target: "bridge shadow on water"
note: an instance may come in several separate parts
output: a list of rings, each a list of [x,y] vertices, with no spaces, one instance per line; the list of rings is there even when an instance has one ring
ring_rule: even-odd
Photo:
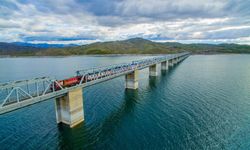
[[[177,64],[172,67],[169,66],[168,70],[162,70],[160,71],[158,76],[149,76],[148,87],[147,89],[149,90],[153,90],[159,86],[159,84],[160,84],[168,80],[175,72],[177,68],[182,62],[181,62]]]
[[[73,128],[69,128],[68,126],[61,124],[58,125],[59,140],[58,147],[60,149],[83,149],[81,148],[91,149],[102,148],[106,146],[107,142],[113,136],[110,136],[116,134],[116,131],[120,129],[127,118],[133,118],[134,112],[138,104],[142,100],[139,95],[140,90],[135,90],[125,89],[124,91],[122,103],[118,108],[102,121],[94,124],[89,124],[86,122],[87,120]],[[153,77],[149,77],[148,85],[147,90],[152,92],[158,88],[159,88],[159,84],[165,84],[167,81],[175,71],[176,69],[181,63],[180,63],[171,68],[170,66],[168,70],[159,72],[159,76]]]
[[[58,148],[63,149],[68,149],[91,148],[95,148],[101,146],[100,143],[105,144],[105,141],[109,139],[112,134],[117,130],[118,130],[125,118],[132,115],[135,107],[139,100],[140,100],[138,94],[138,90],[135,90],[125,89],[123,102],[117,110],[113,112],[103,121],[98,124],[91,125],[87,125],[85,121],[82,123],[73,128],[70,128],[66,125],[62,124],[58,124],[59,139],[59,143]]]

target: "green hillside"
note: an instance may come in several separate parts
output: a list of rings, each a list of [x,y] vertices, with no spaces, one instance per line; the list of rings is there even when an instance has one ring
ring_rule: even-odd
[[[101,54],[162,54],[175,53],[179,52],[188,51],[194,53],[212,54],[215,53],[250,53],[250,46],[246,45],[228,44],[221,44],[217,45],[211,44],[184,44],[173,42],[159,43],[144,39],[140,38],[135,38],[121,41],[99,42],[95,43],[86,45],[72,47],[58,48],[38,49],[34,50],[34,48],[26,50],[19,51],[11,50],[11,48],[5,50],[0,48],[0,55],[9,55],[16,56],[23,55],[46,56],[57,56],[78,55]]]

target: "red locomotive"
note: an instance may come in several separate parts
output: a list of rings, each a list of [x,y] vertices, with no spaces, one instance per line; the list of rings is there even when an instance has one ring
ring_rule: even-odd
[[[82,76],[74,76],[76,77],[72,77],[67,79],[62,80],[58,80],[57,83],[54,83],[54,89],[56,90],[60,90],[60,88],[61,90],[60,86],[62,87],[64,88],[65,87],[70,87],[80,83]],[[53,90],[53,86],[51,86],[51,90]],[[60,85],[61,86],[57,85],[60,84]],[[83,82],[85,82],[84,80]],[[85,78],[84,79],[85,81]]]
[[[133,63],[130,65],[124,65],[123,67],[119,66],[116,67],[112,69],[111,68],[109,69],[101,70],[103,71],[89,73],[84,75],[84,77],[82,81],[82,83],[91,82],[89,81],[100,79],[107,76],[113,75],[117,73],[123,72],[129,70],[130,70],[136,66],[138,64]],[[56,91],[61,89],[62,86],[62,88],[74,86],[80,83],[83,76],[82,75],[78,75],[67,79],[61,80],[57,80],[53,85],[52,84],[50,88],[53,92],[53,90],[57,90]]]

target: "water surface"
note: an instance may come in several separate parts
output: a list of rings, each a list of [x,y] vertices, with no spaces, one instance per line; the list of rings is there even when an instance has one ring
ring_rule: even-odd
[[[250,55],[192,55],[174,68],[168,71],[160,73],[158,77],[148,77],[148,69],[140,71],[139,86],[139,90],[124,90],[124,76],[96,85],[87,88],[83,90],[84,102],[85,122],[70,130],[66,125],[56,125],[54,99],[50,100],[34,105],[0,116],[0,141],[1,149],[249,149],[250,143]],[[92,57],[80,56],[82,57],[42,58],[0,58],[0,82],[12,80],[25,79],[40,76],[52,76],[58,78],[63,78],[69,76],[74,75],[76,70],[88,67],[96,66],[100,66],[112,63],[120,63],[145,58],[141,56],[107,57]]]

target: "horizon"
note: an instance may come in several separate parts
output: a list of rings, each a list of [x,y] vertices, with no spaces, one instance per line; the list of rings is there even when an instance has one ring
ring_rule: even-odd
[[[185,44],[194,44],[198,43],[207,44],[224,44],[222,43],[233,44],[250,45],[250,11],[248,8],[250,2],[239,0],[240,1],[212,0],[200,1],[194,0],[190,1],[184,0],[179,0],[174,2],[168,1],[157,0],[152,4],[149,0],[139,1],[126,0],[122,1],[112,0],[111,1],[105,0],[102,1],[98,0],[89,1],[81,0],[56,0],[52,2],[47,0],[39,0],[35,1],[29,0],[3,0],[0,5],[0,42],[20,42],[36,44],[72,44],[83,45],[100,42],[124,40],[138,37],[156,42],[177,42]]]

